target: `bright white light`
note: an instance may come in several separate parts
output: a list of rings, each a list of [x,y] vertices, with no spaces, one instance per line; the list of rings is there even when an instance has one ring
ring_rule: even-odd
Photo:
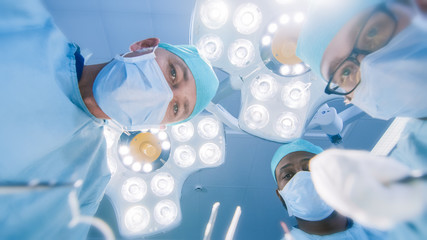
[[[282,75],[286,75],[290,74],[291,70],[290,66],[286,65],[282,65],[284,66],[281,66],[279,70]]]
[[[292,83],[283,87],[282,94],[282,100],[285,105],[291,108],[301,108],[306,106],[310,99],[310,93],[309,89],[311,85],[312,84],[301,82],[302,81],[299,81]]]
[[[159,132],[160,130],[156,128],[151,128],[150,131],[152,134],[155,134]]]
[[[284,14],[280,16],[279,20],[280,24],[283,24],[284,25],[290,22],[290,16],[286,14]]]
[[[147,192],[147,186],[144,180],[138,177],[133,177],[128,179],[127,179],[122,186],[121,191],[123,197],[126,201],[131,202],[137,202],[143,199]]]
[[[154,217],[156,221],[160,224],[164,225],[168,225],[170,224],[176,219],[178,212],[177,206],[173,201],[169,200],[163,200],[156,204],[154,208]]]
[[[199,156],[202,162],[209,165],[216,164],[220,159],[222,155],[221,148],[220,150],[219,146],[213,143],[207,143],[203,145],[202,145],[199,151]]]
[[[197,44],[197,47],[201,55],[212,61],[214,61],[218,59],[221,55],[223,51],[223,42],[219,36],[212,34],[208,34],[200,38],[200,39]]]
[[[142,164],[138,162],[136,162],[132,164],[132,169],[133,171],[138,172],[142,169]]]
[[[169,173],[163,172],[161,172],[154,176],[151,182],[151,188],[154,193],[158,196],[166,196],[170,194],[173,191],[174,187],[174,181],[173,177]]]
[[[127,146],[121,146],[119,149],[119,154],[123,155],[127,155],[130,151],[129,147]]]
[[[211,0],[204,3],[201,7],[200,12],[200,16],[202,21],[205,25],[207,27],[213,29],[217,29],[221,27],[226,23],[228,16],[228,10],[227,6],[223,1],[215,0]]]
[[[282,114],[278,119],[275,128],[277,134],[282,137],[285,138],[290,138],[294,137],[299,127],[299,123],[298,118],[295,114],[291,112],[289,112]]]
[[[251,92],[253,96],[257,99],[262,101],[267,100],[273,98],[276,94],[277,90],[277,86],[276,81],[271,75],[265,74],[261,74],[252,80],[251,85]]]
[[[127,166],[131,165],[133,161],[133,157],[131,156],[127,156],[123,158],[123,164]]]
[[[171,145],[169,141],[163,141],[161,145],[162,149],[167,150],[169,150]]]
[[[275,0],[278,2],[276,3],[283,4],[287,4],[293,2],[293,0]]]
[[[250,3],[246,3],[239,6],[236,11],[234,16],[233,23],[238,32],[242,33],[243,34],[250,34],[254,32],[259,28],[260,24],[262,21],[262,14],[259,8],[254,4]]]
[[[167,135],[168,136],[166,132],[162,131],[158,133],[158,139],[162,141],[167,139]]]
[[[275,33],[277,31],[278,27],[279,26],[275,23],[271,23],[268,27],[268,31],[271,33]]]
[[[244,120],[247,126],[252,129],[259,129],[265,127],[269,121],[269,115],[268,111],[264,106],[260,105],[252,105],[246,110],[244,116]]]
[[[210,139],[214,138],[219,134],[219,130],[220,126],[217,120],[216,120],[212,118],[205,118],[201,120],[198,125],[198,132],[200,136],[206,139]]]
[[[272,41],[271,36],[264,36],[261,41],[264,46],[270,45],[271,43],[271,39]]]
[[[300,12],[299,12],[295,14],[294,17],[294,22],[299,23],[303,22],[305,18],[304,13]]]
[[[148,163],[147,163],[143,165],[142,170],[147,173],[152,171],[153,169],[153,168],[152,164]]]
[[[303,73],[305,69],[305,67],[301,64],[296,64],[298,65],[294,66],[293,70],[293,74],[298,75]]]
[[[176,164],[181,167],[185,168],[191,166],[195,161],[196,157],[196,153],[193,147],[192,147],[188,145],[182,145],[178,147],[175,150],[173,157]]]
[[[185,142],[189,140],[193,137],[194,133],[194,128],[192,123],[190,122],[187,122],[176,125],[174,125],[171,130],[172,132],[172,136],[177,140],[181,142]]]
[[[234,65],[238,67],[244,67],[250,64],[253,59],[255,55],[254,47],[252,43],[248,40],[244,39],[238,39],[232,43],[228,50],[228,57],[230,62]]]
[[[150,216],[149,212],[145,207],[141,206],[135,206],[131,208],[125,213],[124,221],[126,227],[129,231],[134,232],[139,232],[145,229],[148,225],[150,221]]]

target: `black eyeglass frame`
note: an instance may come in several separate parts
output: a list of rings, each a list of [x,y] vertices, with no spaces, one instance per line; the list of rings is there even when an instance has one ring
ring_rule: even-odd
[[[393,37],[395,33],[397,26],[397,19],[395,15],[389,10],[386,3],[382,3],[377,7],[371,13],[364,23],[356,38],[356,41],[353,47],[353,49],[349,56],[339,64],[330,77],[327,85],[325,88],[324,92],[329,95],[333,94],[338,95],[343,95],[341,96],[347,95],[353,92],[357,87],[360,83],[360,80],[354,87],[351,91],[347,92],[340,92],[335,90],[339,88],[339,85],[331,89],[331,84],[333,80],[335,74],[341,67],[345,62],[350,61],[354,62],[360,69],[360,63],[356,56],[361,55],[368,55],[374,51],[362,50],[357,48],[360,36],[370,19],[378,12],[383,12],[390,16],[394,23],[394,28],[391,35],[392,36],[383,46],[387,45]],[[375,50],[376,51],[379,49]]]

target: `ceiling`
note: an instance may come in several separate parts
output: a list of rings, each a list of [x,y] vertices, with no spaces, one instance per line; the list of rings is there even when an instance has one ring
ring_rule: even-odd
[[[280,144],[268,141],[246,134],[226,129],[226,152],[225,163],[220,167],[202,170],[191,175],[186,181],[182,190],[181,206],[183,219],[179,227],[167,232],[146,239],[202,239],[205,228],[208,221],[213,203],[217,202],[221,203],[211,239],[223,239],[233,216],[236,206],[241,206],[242,212],[234,239],[280,239],[283,235],[279,221],[284,221],[291,226],[296,222],[289,217],[277,197],[275,191],[276,187],[270,172],[270,159]],[[88,63],[107,62],[117,54],[127,52],[130,44],[136,41],[151,37],[159,37],[161,41],[176,44],[189,44],[189,25],[195,0],[77,0],[71,1],[45,0],[46,5],[52,14],[57,24],[71,41],[76,42],[81,48],[90,50],[93,54]],[[333,147],[371,150],[391,122],[375,120],[363,114],[346,126],[343,136],[343,143]],[[121,240],[112,208],[108,200],[104,198],[96,216],[103,218],[113,228],[117,238]],[[239,113],[240,101],[240,93],[237,91],[219,102],[236,117]],[[305,138],[324,148],[333,146],[326,137],[308,133]],[[88,239],[102,239],[101,235],[95,230],[91,230]],[[346,107],[340,101],[331,104],[341,110]]]

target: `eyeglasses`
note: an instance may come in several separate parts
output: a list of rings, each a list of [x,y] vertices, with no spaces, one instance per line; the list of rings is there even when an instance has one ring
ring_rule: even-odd
[[[325,89],[325,93],[328,94],[347,95],[354,91],[360,82],[360,61],[356,58],[360,55],[367,55],[378,50],[388,44],[394,35],[397,24],[397,20],[393,13],[387,8],[385,2],[376,8],[370,15],[362,26],[363,26],[356,38],[356,42],[350,55],[342,62],[338,66],[331,74],[327,85]]]

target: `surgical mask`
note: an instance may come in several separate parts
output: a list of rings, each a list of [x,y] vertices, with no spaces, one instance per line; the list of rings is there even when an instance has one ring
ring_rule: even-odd
[[[143,49],[138,52],[151,52],[146,54],[134,57],[117,56],[99,72],[95,80],[93,88],[94,97],[97,103],[104,113],[121,126],[125,130],[138,130],[158,125],[160,125],[166,113],[169,102],[173,99],[173,94],[160,68],[155,59],[154,49]]]
[[[311,221],[319,221],[324,219],[331,215],[334,210],[322,200],[315,190],[311,177],[311,173],[307,171],[301,171],[296,174],[292,178],[279,193],[282,197],[285,202],[289,216],[294,216],[304,220]]]
[[[427,117],[427,21],[418,14],[412,21],[410,25],[397,35],[383,48],[366,56],[361,63],[361,81],[359,85],[356,89],[351,103],[357,106],[373,117],[386,120],[397,116],[418,118]]]

